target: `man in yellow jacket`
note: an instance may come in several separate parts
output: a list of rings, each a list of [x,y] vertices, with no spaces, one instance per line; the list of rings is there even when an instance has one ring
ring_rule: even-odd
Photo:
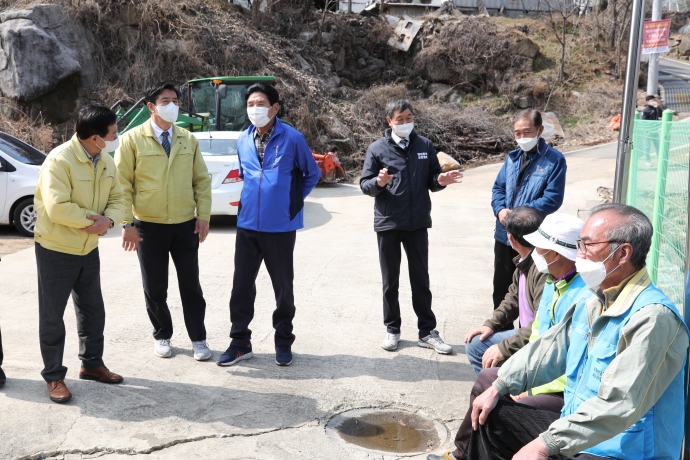
[[[126,203],[123,233],[123,248],[127,251],[136,250],[139,258],[148,315],[153,325],[154,355],[164,358],[170,357],[173,325],[167,302],[169,256],[173,259],[176,269],[186,328],[192,343],[195,360],[207,360],[212,356],[207,344],[204,322],[206,305],[199,280],[198,255],[199,243],[204,241],[208,233],[211,208],[211,181],[196,138],[188,131],[174,125],[178,114],[178,89],[171,84],[158,83],[147,88],[145,96],[152,119],[123,135],[121,147],[116,151],[115,160]]]
[[[109,108],[89,105],[80,110],[76,126],[76,135],[49,153],[40,171],[34,201],[37,218],[35,232],[39,306],[39,331],[41,352],[44,363],[42,375],[47,383],[50,400],[61,404],[71,399],[71,394],[64,382],[67,369],[62,363],[65,339],[64,312],[71,293],[76,312],[79,341],[79,357],[82,362],[79,378],[109,383],[120,383],[123,379],[120,375],[110,372],[103,362],[105,312],[100,283],[99,237],[123,220],[125,203],[113,159],[106,153],[115,149],[118,143],[116,116]]]

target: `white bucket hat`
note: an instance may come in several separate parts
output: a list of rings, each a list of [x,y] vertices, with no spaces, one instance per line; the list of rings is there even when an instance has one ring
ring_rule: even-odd
[[[584,225],[582,220],[574,216],[562,213],[554,213],[546,217],[536,232],[524,236],[525,240],[537,248],[551,250],[556,252],[575,262],[578,251],[576,242],[580,237],[580,233]]]

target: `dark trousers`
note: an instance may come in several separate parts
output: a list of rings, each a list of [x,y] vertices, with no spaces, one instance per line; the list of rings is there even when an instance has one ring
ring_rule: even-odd
[[[206,305],[199,279],[199,268],[198,259],[199,237],[194,233],[196,220],[192,220],[177,224],[164,224],[136,221],[135,224],[141,238],[137,251],[140,265],[148,315],[153,326],[153,337],[158,340],[169,339],[173,336],[173,327],[172,318],[167,303],[169,260],[171,256],[176,269],[185,325],[192,342],[206,340],[206,331],[204,323]]]
[[[560,418],[560,413],[540,409],[511,401],[500,400],[497,405],[490,413],[484,425],[479,425],[479,429],[472,434],[467,458],[471,460],[510,460],[524,446],[535,439],[542,433],[556,420]],[[601,460],[602,457],[586,454],[580,454],[573,457],[567,457],[566,460],[576,459],[581,460]]]
[[[454,457],[459,460],[465,460],[469,458],[479,458],[477,457],[468,457],[468,446],[473,433],[471,421],[472,405],[475,399],[491,386],[493,382],[497,379],[499,368],[495,367],[481,370],[471,390],[469,407],[455,437],[455,443],[456,449],[453,453]],[[526,397],[519,400],[519,404],[524,405],[559,414],[563,406],[563,393],[555,393],[553,394],[544,394]],[[512,401],[508,395],[505,399]]]
[[[493,296],[494,310],[498,308],[505,297],[509,290],[516,267],[512,259],[519,255],[512,247],[495,240],[494,253],[495,257],[494,262],[493,291]],[[513,329],[512,326],[505,329]]]
[[[84,369],[91,370],[104,365],[102,358],[104,343],[103,333],[105,322],[105,314],[100,282],[100,267],[99,250],[95,249],[85,256],[72,255],[46,249],[36,242],[35,247],[37,266],[39,309],[39,327],[40,347],[44,365],[42,375],[46,382],[51,382],[64,379],[68,368],[62,365],[65,340],[65,327],[63,319],[68,300],[71,293],[76,313],[79,342],[79,358]]]
[[[2,365],[4,356],[3,354],[2,341],[1,330],[0,333],[0,368]]]
[[[276,346],[290,346],[294,343],[293,324],[296,309],[294,302],[293,281],[294,277],[293,256],[296,239],[296,231],[275,233],[261,232],[238,228],[236,236],[233,285],[230,301],[231,337],[231,345],[245,347],[250,344],[252,331],[248,328],[254,315],[256,292],[256,280],[262,261],[264,262],[273,286],[277,308],[273,313],[274,340]]]
[[[432,309],[432,297],[428,269],[428,237],[427,228],[412,231],[394,230],[377,232],[379,255],[382,275],[384,323],[389,333],[399,334],[401,326],[401,317],[399,301],[399,283],[401,259],[401,243],[407,255],[413,308],[418,318],[419,338],[425,338],[436,326],[436,319]]]

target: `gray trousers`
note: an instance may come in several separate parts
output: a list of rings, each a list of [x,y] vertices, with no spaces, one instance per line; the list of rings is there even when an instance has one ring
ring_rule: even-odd
[[[84,256],[71,255],[46,249],[36,242],[35,247],[37,266],[39,306],[39,325],[40,347],[45,369],[41,373],[47,383],[66,378],[67,368],[62,365],[65,340],[65,327],[63,318],[68,301],[71,293],[76,313],[79,342],[79,358],[84,369],[91,370],[104,365],[103,360],[105,313],[100,283],[100,262],[98,248]]]

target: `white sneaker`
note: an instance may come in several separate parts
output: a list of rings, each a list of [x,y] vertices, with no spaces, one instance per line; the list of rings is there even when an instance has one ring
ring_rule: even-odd
[[[387,333],[385,338],[381,346],[386,350],[393,351],[397,349],[400,338],[400,334]]]
[[[171,348],[171,343],[170,339],[164,339],[162,340],[156,340],[154,347],[154,355],[158,357],[164,358],[168,358],[172,355]]]
[[[429,335],[419,340],[418,343],[419,347],[432,348],[437,352],[443,354],[452,354],[452,347],[444,342],[441,338],[437,330],[432,330]]]
[[[194,355],[194,359],[198,361],[203,361],[208,360],[211,356],[211,352],[206,341],[204,340],[202,341],[192,342],[192,344]]]

